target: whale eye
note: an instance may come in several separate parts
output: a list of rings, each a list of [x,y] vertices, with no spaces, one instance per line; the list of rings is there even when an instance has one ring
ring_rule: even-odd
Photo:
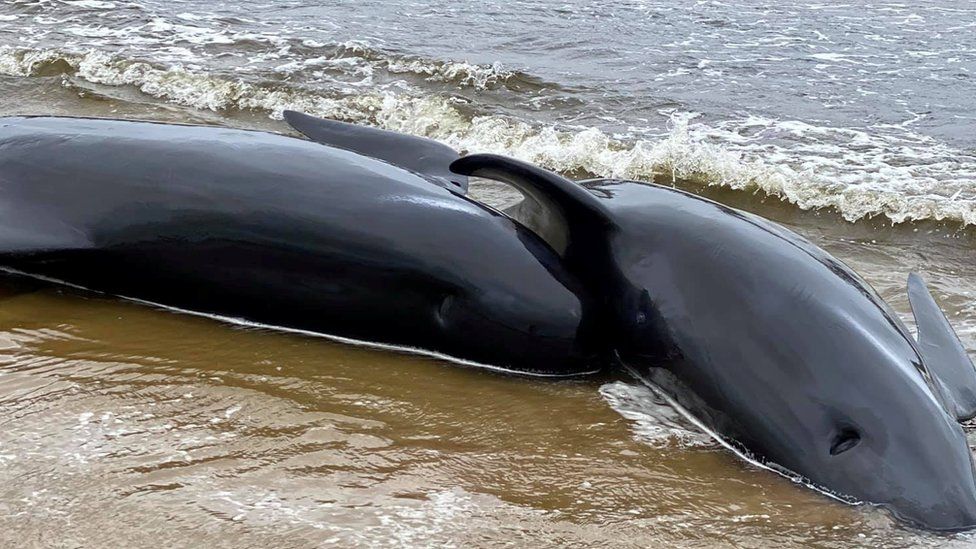
[[[830,455],[835,456],[854,448],[861,440],[860,434],[856,430],[849,428],[843,429],[835,436],[830,448]]]

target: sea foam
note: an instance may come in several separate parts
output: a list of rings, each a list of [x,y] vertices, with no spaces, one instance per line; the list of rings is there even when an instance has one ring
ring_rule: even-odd
[[[49,49],[15,49],[0,47],[0,73],[17,76],[47,75],[64,66],[72,78],[107,86],[130,86],[159,99],[194,108],[214,110],[235,109],[264,111],[276,119],[286,109],[433,138],[467,152],[491,152],[519,158],[559,172],[641,180],[691,180],[703,184],[772,195],[804,209],[833,208],[849,221],[881,215],[896,223],[920,220],[949,220],[965,225],[976,224],[976,158],[925,136],[905,131],[895,136],[855,129],[821,127],[797,121],[767,119],[753,116],[711,125],[697,122],[695,113],[669,112],[668,133],[652,138],[620,139],[594,127],[574,128],[548,126],[492,114],[470,116],[462,109],[458,98],[393,89],[319,90],[297,85],[258,83],[226,73],[132,60],[95,50],[78,53]],[[502,75],[493,69],[476,69],[442,64],[438,70],[415,66],[408,69],[425,74],[487,82]],[[779,146],[762,137],[770,135],[789,145]],[[351,44],[348,49],[369,52],[366,46]]]

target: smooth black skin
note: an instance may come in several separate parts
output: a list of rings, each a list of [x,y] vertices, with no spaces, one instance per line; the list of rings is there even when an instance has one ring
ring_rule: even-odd
[[[574,183],[529,164],[492,155],[471,155],[452,163],[452,171],[510,182],[539,204],[530,209],[529,226],[544,221],[537,231],[562,253],[565,265],[597,298],[591,308],[624,366],[665,391],[713,431],[759,460],[793,472],[838,495],[884,506],[900,519],[926,529],[952,531],[976,527],[976,474],[964,431],[946,411],[911,334],[871,287],[847,266],[793,232],[761,218],[673,188],[637,182],[602,180]],[[919,317],[919,323],[936,330],[950,328]],[[968,359],[957,364],[973,369]]]
[[[475,362],[532,374],[571,375],[598,370],[593,350],[585,341],[579,290],[552,249],[531,232],[505,216],[404,169],[354,153],[278,134],[217,128],[75,118],[19,117],[0,119],[0,265],[109,293],[186,309],[369,341],[423,349]]]

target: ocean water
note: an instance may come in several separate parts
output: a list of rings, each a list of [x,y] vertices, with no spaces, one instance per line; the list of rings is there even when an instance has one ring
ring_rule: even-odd
[[[5,0],[0,5],[0,114],[62,114],[215,124],[288,132],[280,117],[284,108],[430,137],[465,151],[506,153],[576,177],[614,176],[675,185],[776,220],[803,234],[854,267],[912,324],[904,289],[908,271],[923,273],[968,348],[976,351],[976,5],[942,0],[921,3],[792,1],[764,4],[742,0],[685,2],[461,1],[440,5],[406,1]],[[19,280],[0,299],[0,456],[0,540],[69,547],[145,544],[164,538],[174,546],[458,545],[679,545],[905,546],[976,543],[970,537],[941,538],[904,530],[878,511],[841,505],[736,459],[685,423],[664,403],[624,378],[575,383],[527,382],[448,366],[436,361],[239,328],[51,288],[22,290]],[[504,190],[486,186],[475,190],[486,202],[511,200]]]

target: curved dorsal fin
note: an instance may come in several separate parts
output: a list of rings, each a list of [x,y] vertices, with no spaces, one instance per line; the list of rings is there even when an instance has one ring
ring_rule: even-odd
[[[613,225],[610,214],[598,198],[576,183],[551,172],[527,163],[499,155],[487,154],[474,154],[462,158],[450,164],[450,170],[455,173],[500,181],[514,186],[533,203],[531,208],[519,207],[529,215],[519,216],[518,220],[536,233],[561,255],[566,256],[572,247],[582,243],[604,238],[606,230]]]
[[[314,117],[294,111],[284,111],[283,115],[289,125],[313,141],[326,145],[347,150],[384,161],[402,168],[434,178],[446,188],[466,192],[468,184],[466,177],[451,173],[448,167],[454,161],[459,158],[459,154],[448,146],[433,140],[385,130]]]
[[[942,393],[948,412],[959,420],[964,420],[976,416],[976,369],[951,326],[919,275],[911,273],[908,280],[908,294],[912,310],[916,320],[918,348],[924,364]]]

